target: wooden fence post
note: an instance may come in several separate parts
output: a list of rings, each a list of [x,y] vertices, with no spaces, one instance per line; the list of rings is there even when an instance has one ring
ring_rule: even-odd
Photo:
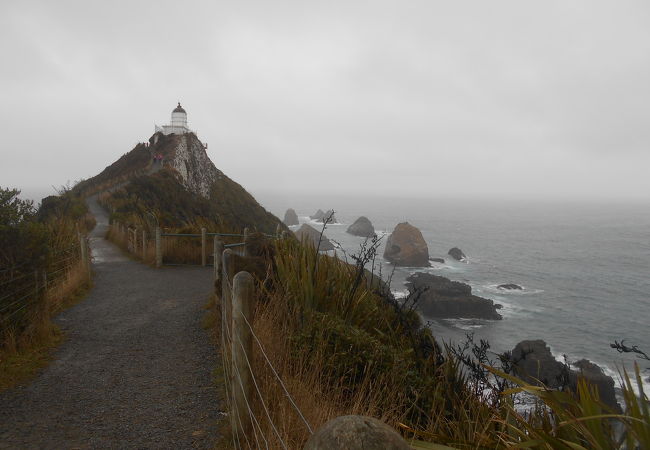
[[[207,264],[207,241],[206,228],[202,226],[201,231],[201,264],[204,268]]]
[[[146,236],[146,232],[143,228],[142,233],[142,260],[144,261],[146,258]]]
[[[231,283],[234,270],[232,266],[232,249],[225,249],[222,254],[222,275],[221,273],[222,289],[221,301],[222,307],[222,337],[224,346],[221,350],[226,351],[226,347],[230,341],[230,336],[229,331],[231,319]]]
[[[161,231],[160,227],[156,227],[155,234],[155,246],[156,260],[155,264],[157,268],[161,268],[163,260],[162,241]]]
[[[248,248],[247,250],[248,242],[248,238],[249,230],[246,226],[244,229],[243,235],[244,233],[244,244],[243,249],[242,256],[248,256]]]
[[[87,259],[87,249],[85,244],[85,240],[82,234],[78,233],[79,242],[80,246],[80,253],[82,265],[86,268],[88,264]]]
[[[89,240],[85,237],[84,236],[83,240],[85,248],[86,263],[85,267],[88,278],[90,281],[91,271],[91,256],[90,251]]]
[[[221,282],[222,286],[221,299],[221,316],[222,320],[221,329],[221,343],[222,365],[224,372],[225,383],[229,384],[232,379],[231,368],[231,335],[230,331],[231,323],[231,288],[230,284],[232,280],[233,269],[232,264],[232,250],[226,249],[222,252],[221,259]],[[228,413],[232,416],[231,411],[231,396],[228,396],[226,400],[230,403],[227,406]]]
[[[215,235],[213,243],[213,256],[214,274],[215,282],[219,280],[221,274],[221,270],[222,254],[224,249],[223,244],[220,240],[218,236]]]
[[[253,396],[252,374],[248,363],[252,358],[252,331],[249,325],[252,323],[252,316],[254,295],[253,290],[253,277],[247,272],[243,271],[236,274],[233,280],[232,305],[232,366],[231,391],[233,396],[232,403],[232,425],[235,435],[250,436],[252,424],[247,405],[251,403]]]

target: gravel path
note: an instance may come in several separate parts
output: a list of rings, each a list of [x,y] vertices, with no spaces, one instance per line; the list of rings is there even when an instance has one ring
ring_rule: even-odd
[[[211,371],[216,365],[216,354],[207,332],[201,328],[202,308],[212,289],[211,271],[203,268],[168,268],[157,270],[128,259],[115,246],[103,239],[107,226],[107,215],[92,199],[89,204],[99,223],[91,235],[93,254],[94,286],[86,299],[58,316],[57,321],[67,333],[67,339],[57,351],[54,360],[30,385],[0,394],[0,448],[207,448],[215,442],[218,407]]]

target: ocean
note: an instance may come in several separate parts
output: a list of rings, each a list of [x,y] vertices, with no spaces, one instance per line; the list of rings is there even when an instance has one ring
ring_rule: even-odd
[[[425,317],[437,338],[449,342],[461,342],[467,332],[473,332],[476,338],[487,339],[495,352],[510,350],[521,340],[543,338],[560,361],[565,354],[570,362],[585,358],[599,365],[617,381],[619,368],[632,369],[633,356],[619,353],[610,347],[610,343],[622,340],[650,353],[650,204],[547,203],[539,202],[397,199],[337,197],[282,196],[255,192],[258,201],[281,219],[287,208],[295,208],[301,222],[310,222],[309,215],[320,209],[335,209],[339,224],[327,225],[326,236],[337,241],[348,254],[357,252],[363,238],[346,234],[347,227],[361,215],[368,217],[383,238],[380,253],[381,257],[387,236],[398,222],[407,221],[420,229],[428,245],[430,256],[445,258],[445,264],[435,264],[430,268],[396,268],[390,289],[398,295],[405,293],[404,280],[410,273],[426,271],[471,285],[474,293],[503,305],[501,321],[439,320]],[[468,257],[468,263],[455,262],[446,252],[457,245]],[[495,287],[504,283],[514,283],[524,287],[522,291],[501,291]],[[383,274],[391,273],[393,266],[383,261]],[[650,366],[650,362],[639,360],[642,368]]]

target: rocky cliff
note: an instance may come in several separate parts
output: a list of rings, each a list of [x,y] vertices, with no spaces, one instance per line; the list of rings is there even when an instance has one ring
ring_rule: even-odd
[[[163,164],[177,171],[184,186],[193,193],[209,198],[212,186],[216,181],[225,176],[222,172],[217,169],[208,156],[204,146],[194,134],[174,135],[167,136],[157,133],[152,139],[156,139],[157,143],[150,146],[151,152],[155,154],[160,151],[163,157]],[[163,152],[160,148],[171,147],[170,151]],[[165,145],[167,140],[171,141],[169,145]]]
[[[149,144],[140,144],[105,169],[98,175],[79,184],[76,189],[87,194],[110,189],[110,196],[106,200],[114,206],[114,214],[146,215],[148,211],[155,211],[163,226],[179,227],[194,223],[212,223],[231,230],[240,230],[246,227],[273,234],[279,224],[282,230],[288,230],[281,221],[263,208],[244,188],[217,169],[208,156],[203,143],[192,133],[180,135],[156,133],[149,140]]]

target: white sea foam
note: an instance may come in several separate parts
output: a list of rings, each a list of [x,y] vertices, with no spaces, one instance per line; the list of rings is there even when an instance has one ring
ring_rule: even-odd
[[[397,299],[402,299],[408,296],[409,292],[409,290],[408,289],[405,289],[401,290],[393,290],[392,293],[396,300]]]
[[[446,322],[454,327],[458,328],[465,331],[470,331],[479,328],[483,327],[486,323],[485,321],[479,319],[461,318],[456,319],[442,319]]]
[[[518,285],[523,289],[501,289],[497,287],[505,283],[488,283],[481,286],[481,290],[482,289],[488,292],[505,295],[530,295],[539,294],[545,292],[543,289],[532,289],[527,287],[523,285]]]

